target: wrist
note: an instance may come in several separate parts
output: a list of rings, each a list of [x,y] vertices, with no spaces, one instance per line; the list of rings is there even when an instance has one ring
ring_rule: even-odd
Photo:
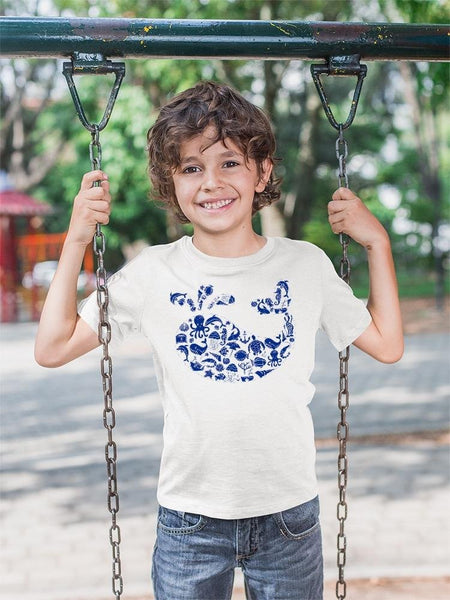
[[[75,264],[79,263],[80,269],[84,258],[86,251],[89,242],[85,242],[80,240],[74,239],[67,237],[64,243],[61,254],[61,260],[64,256],[64,259],[74,263]]]
[[[68,247],[81,248],[84,250],[86,249],[88,245],[93,241],[91,240],[84,240],[71,235],[70,231],[69,231],[66,236],[64,243],[64,246]]]
[[[375,238],[369,241],[365,244],[365,248],[368,253],[375,252],[379,250],[382,251],[391,251],[391,246],[390,239],[386,231],[384,229],[383,232]]]

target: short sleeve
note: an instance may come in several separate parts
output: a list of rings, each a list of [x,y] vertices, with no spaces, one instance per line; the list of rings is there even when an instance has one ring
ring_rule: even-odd
[[[325,253],[322,253],[321,269],[322,281],[322,309],[320,319],[320,326],[325,332],[337,350],[341,351],[361,335],[371,322],[371,316],[363,301],[355,297],[351,288],[338,276],[332,263]]]
[[[108,281],[108,315],[111,326],[111,337],[112,343],[121,342],[124,338],[133,333],[140,331],[143,304],[142,293],[132,272],[125,267],[110,277]],[[99,320],[99,310],[97,302],[97,292],[95,291],[87,298],[80,302],[78,309],[78,315],[97,333]]]

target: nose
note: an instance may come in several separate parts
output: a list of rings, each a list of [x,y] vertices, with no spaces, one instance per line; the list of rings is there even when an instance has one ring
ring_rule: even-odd
[[[204,170],[204,175],[202,183],[202,189],[205,191],[213,191],[222,188],[223,184],[221,174],[219,169],[215,168],[209,168]]]

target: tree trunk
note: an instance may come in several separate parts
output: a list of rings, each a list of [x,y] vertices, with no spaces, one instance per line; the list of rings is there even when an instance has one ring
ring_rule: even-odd
[[[264,61],[263,65],[264,79],[264,105],[265,111],[271,120],[275,130],[275,124],[274,119],[276,112],[276,98],[281,84],[282,72],[279,67],[279,63],[275,61]],[[271,237],[277,236],[286,237],[286,228],[281,208],[276,204],[264,208],[261,212],[261,226],[263,235]],[[260,17],[269,20],[278,18],[278,3],[274,0],[270,0],[262,7]]]
[[[303,124],[299,138],[299,151],[298,156],[299,160],[297,180],[295,186],[295,194],[294,207],[290,218],[287,227],[289,237],[296,239],[301,239],[303,232],[304,225],[309,221],[314,201],[314,174],[317,164],[317,145],[315,142],[318,136],[318,130],[322,108],[318,95],[313,90],[307,90],[308,94],[305,105],[305,114],[302,114]]]
[[[2,110],[5,117],[2,124],[1,131],[2,142],[0,146],[1,160],[3,168],[9,175],[16,189],[24,192],[34,186],[39,184],[56,163],[66,143],[64,136],[53,131],[49,133],[49,142],[47,150],[36,150],[39,141],[34,141],[31,134],[39,117],[48,106],[55,83],[56,62],[50,65],[51,70],[48,75],[45,84],[40,82],[36,64],[23,66],[22,62],[11,60],[9,65],[12,72],[14,89],[2,99]],[[39,81],[39,94],[27,94],[27,87]]]

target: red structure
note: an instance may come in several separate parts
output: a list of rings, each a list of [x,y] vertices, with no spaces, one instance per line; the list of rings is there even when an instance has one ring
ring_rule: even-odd
[[[5,173],[0,171],[0,322],[13,322],[23,319],[37,320],[40,315],[41,307],[62,249],[66,233],[45,233],[39,230],[42,223],[41,218],[53,214],[52,207],[12,188]],[[93,249],[88,247],[84,259],[82,272],[79,277],[78,288],[79,297],[84,297],[95,288]],[[40,224],[34,221],[40,218]]]
[[[10,188],[5,177],[0,192],[0,322],[7,322],[16,321],[18,317],[18,303],[17,290],[21,280],[21,270],[18,263],[18,252],[17,221],[20,217],[25,219],[27,231],[31,231],[30,220],[36,216],[45,216],[50,214],[54,211],[49,205],[42,203],[23,193]]]
[[[32,320],[39,320],[42,304],[45,298],[47,290],[56,269],[56,265],[59,258],[66,235],[66,233],[41,233],[36,232],[18,237],[18,255],[24,275],[20,289],[19,297]],[[94,263],[92,246],[88,246],[83,260],[83,270],[79,277],[77,288],[79,297],[84,297],[95,288],[95,278],[93,277]]]

